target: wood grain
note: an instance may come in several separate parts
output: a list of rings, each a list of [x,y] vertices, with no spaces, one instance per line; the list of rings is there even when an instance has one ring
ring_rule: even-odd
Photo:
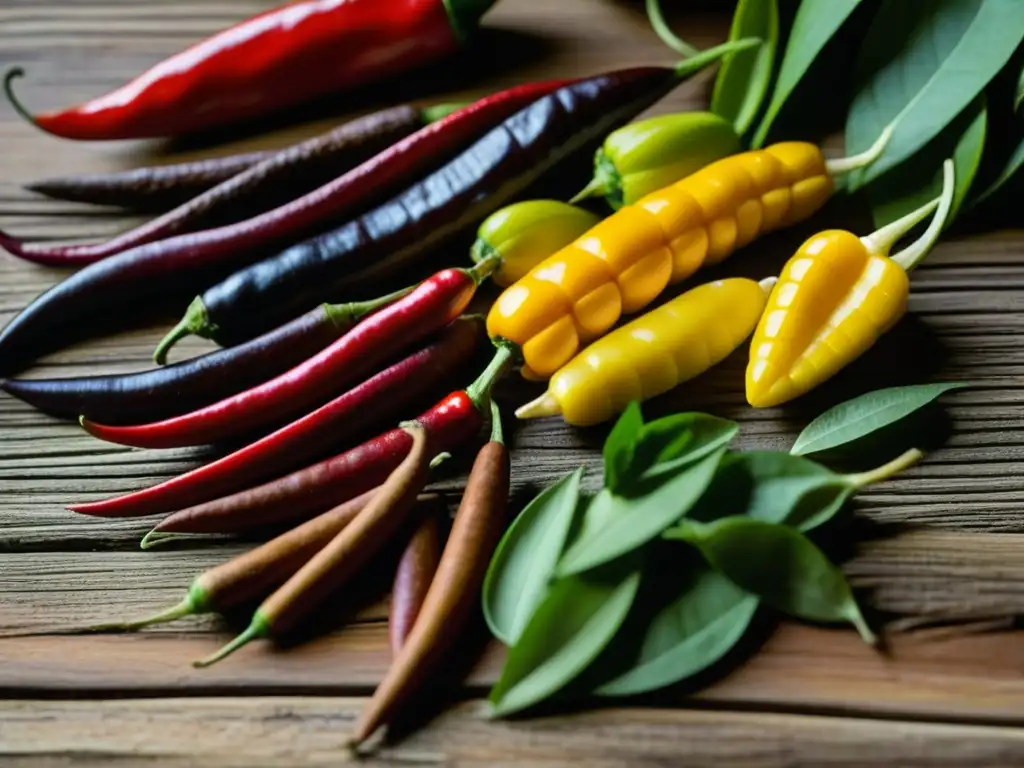
[[[787,408],[754,411],[743,402],[741,351],[703,377],[644,407],[650,417],[675,410],[706,410],[741,422],[740,448],[785,450],[805,423],[834,402],[875,387],[929,380],[969,380],[976,386],[944,396],[950,436],[917,467],[860,495],[853,508],[871,530],[844,568],[892,630],[939,624],[944,632],[895,633],[888,657],[869,650],[851,632],[783,624],[759,650],[712,677],[704,688],[669,690],[651,702],[660,708],[609,709],[525,722],[486,724],[480,701],[467,701],[381,756],[380,764],[663,766],[668,765],[1023,765],[1024,655],[1019,632],[973,633],[956,625],[1012,619],[1024,612],[1024,414],[1024,230],[1008,229],[982,234],[951,233],[914,274],[910,317],[839,379]],[[97,764],[236,765],[335,764],[349,723],[388,665],[383,597],[370,594],[341,613],[350,626],[283,652],[258,643],[210,670],[194,671],[187,662],[213,649],[234,626],[217,618],[199,618],[133,635],[0,637],[0,696],[0,756],[3,765]],[[238,543],[143,553],[136,546],[153,519],[108,520],[72,515],[62,506],[146,487],[216,455],[208,450],[148,451],[105,445],[6,396],[0,398],[0,632],[58,632],[93,622],[144,615],[175,601],[196,573],[242,549]],[[406,99],[422,104],[476,97],[509,84],[673,59],[648,28],[637,0],[508,0],[495,8],[478,43],[460,58],[399,82],[327,102],[207,146],[197,142],[68,143],[36,132],[0,102],[0,228],[31,238],[61,240],[105,238],[140,221],[111,211],[46,200],[22,190],[21,184],[42,177],[192,159],[289,143],[322,131],[349,116]],[[264,0],[5,0],[0,6],[0,70],[18,64],[29,70],[17,91],[33,110],[67,105],[110,89],[161,58],[268,5]],[[513,429],[514,508],[542,483],[580,465],[588,465],[590,486],[599,481],[601,430],[571,430],[550,419]],[[51,355],[26,374],[33,377],[138,370],[149,367],[149,354],[165,327],[132,329]],[[841,199],[808,224],[770,237],[702,277],[774,274],[800,241],[821,227],[867,228],[864,213]],[[0,323],[64,275],[0,254]],[[682,35],[700,47],[722,40],[729,20],[715,3],[667,4]],[[479,698],[495,679],[503,653],[493,646],[485,651],[457,695]],[[705,108],[707,76],[680,88],[651,112]],[[467,462],[456,456],[435,486],[457,502]],[[510,380],[499,388],[500,402],[511,407],[536,394],[536,388]],[[189,339],[174,354],[193,355],[210,345]],[[67,701],[112,695],[129,700]]]
[[[851,718],[685,710],[615,709],[539,719],[527,725],[515,722],[485,722],[486,703],[470,700],[445,713],[431,725],[398,744],[382,744],[363,765],[395,766],[428,765],[546,768],[585,765],[591,768],[659,768],[663,766],[796,766],[868,768],[930,766],[993,768],[1024,763],[1024,735],[1020,730],[987,726],[955,726],[895,721],[864,721]],[[85,765],[147,764],[249,768],[256,765],[298,765],[331,766],[351,761],[345,750],[345,739],[365,701],[357,698],[263,697],[244,699],[72,702],[10,702],[0,704],[0,761],[9,766],[50,765],[71,758]]]

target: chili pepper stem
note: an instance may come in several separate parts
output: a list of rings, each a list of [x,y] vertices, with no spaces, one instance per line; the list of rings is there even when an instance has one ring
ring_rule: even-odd
[[[340,328],[347,328],[364,317],[404,297],[413,291],[416,286],[409,286],[400,290],[374,299],[361,302],[353,302],[342,304],[323,304],[324,311],[330,321]]]
[[[877,646],[879,642],[879,638],[875,632],[869,627],[859,608],[850,613],[848,618],[855,628],[864,642],[870,646]]]
[[[183,317],[179,322],[160,342],[154,351],[153,358],[158,365],[165,365],[169,350],[180,340],[190,335],[209,337],[216,331],[216,327],[210,324],[206,308],[201,298],[197,298],[192,301]]]
[[[504,340],[495,340],[496,353],[486,368],[480,375],[466,390],[467,395],[477,408],[482,411],[489,406],[491,391],[494,385],[510,368],[514,360],[514,345]]]
[[[727,55],[736,53],[759,45],[763,42],[760,38],[751,37],[733,41],[726,42],[695,54],[676,65],[674,74],[679,78],[687,77],[701,70],[710,64]]]
[[[492,274],[500,265],[501,260],[499,256],[496,255],[488,257],[484,257],[465,272],[473,279],[475,284],[478,286]]]
[[[500,409],[496,403],[492,399],[490,404],[491,418],[491,428],[490,441],[504,445],[504,434],[501,419]]]
[[[35,118],[21,103],[14,93],[13,88],[13,80],[26,76],[23,68],[19,67],[13,67],[5,74],[3,82],[3,90],[8,101],[17,114],[29,123],[39,128],[38,123]]]
[[[254,640],[268,637],[270,633],[270,627],[269,623],[258,610],[254,614],[250,624],[244,631],[215,653],[203,659],[193,662],[193,666],[197,668],[205,668],[223,659],[245,645]]]
[[[661,40],[670,48],[685,57],[691,57],[696,55],[700,52],[696,47],[681,39],[672,31],[665,18],[661,9],[659,0],[646,0],[646,12],[653,29]]]
[[[860,473],[847,475],[846,479],[849,484],[857,488],[863,488],[891,477],[918,462],[925,454],[917,448],[912,448],[885,464],[872,470]]]
[[[871,147],[860,153],[847,157],[834,159],[826,161],[825,166],[829,174],[833,176],[844,174],[866,167],[878,159],[884,151],[893,133],[894,125],[890,124],[882,132]]]
[[[940,236],[948,222],[955,194],[955,170],[953,160],[948,158],[943,165],[943,187],[936,212],[927,229],[917,240],[890,258],[909,273],[919,262],[925,258]]]
[[[470,256],[474,264],[478,264],[488,259],[493,259],[498,260],[499,264],[501,259],[499,252],[482,238],[478,238],[471,247],[470,252]]]

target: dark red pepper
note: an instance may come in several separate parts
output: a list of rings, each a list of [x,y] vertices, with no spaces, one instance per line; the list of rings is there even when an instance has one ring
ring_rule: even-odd
[[[411,415],[406,409],[423,407],[425,395],[435,396],[442,385],[475,351],[483,337],[481,320],[475,316],[456,320],[445,329],[437,341],[414,353],[326,404],[284,427],[211,463],[151,487],[106,500],[69,506],[68,510],[96,516],[123,517],[167,513],[236,492],[302,467],[325,456],[332,447],[343,445],[347,439],[373,426],[379,427]]]
[[[267,382],[201,409],[173,418],[144,425],[119,427],[95,424],[83,418],[82,425],[91,434],[106,441],[146,448],[165,448],[221,442],[256,433],[265,428],[282,424],[323,404],[335,394],[370,373],[402,350],[442,328],[460,315],[468,306],[480,281],[494,269],[495,262],[482,262],[469,270],[451,269],[442,271],[427,279],[406,296],[365,319],[337,341],[305,362]]]
[[[23,73],[19,68],[9,71],[5,80],[6,93],[18,111],[43,130],[68,139],[101,140],[157,137],[192,133],[261,116],[406,71],[454,52],[464,36],[471,32],[495,0],[302,0],[286,4],[236,25],[164,61],[116,91],[68,110],[33,117],[14,97],[10,82]]]
[[[141,311],[158,300],[183,299],[274,248],[323,228],[334,217],[341,216],[364,199],[394,185],[407,184],[431,166],[466,146],[519,109],[561,86],[566,81],[549,81],[518,86],[480,100],[424,128],[336,180],[288,204],[244,222],[147,244],[86,267],[38,297],[0,332],[0,375],[9,374],[42,354],[53,351],[95,330],[106,319],[116,315],[121,329],[125,326],[123,310]]]
[[[359,495],[381,484],[406,456],[412,444],[412,437],[401,428],[391,430],[344,453],[269,483],[210,502],[179,511],[160,522],[147,536],[144,543],[167,534],[192,533],[238,533],[284,524],[293,524]],[[467,390],[454,392],[414,420],[427,431],[431,455],[453,451],[476,435],[483,425],[489,407],[491,386],[510,368],[513,358],[510,348],[502,347],[487,368]]]

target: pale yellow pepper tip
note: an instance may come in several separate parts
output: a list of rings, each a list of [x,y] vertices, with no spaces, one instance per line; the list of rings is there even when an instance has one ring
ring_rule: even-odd
[[[561,408],[555,397],[548,390],[539,397],[525,404],[515,411],[516,418],[523,420],[561,415]]]

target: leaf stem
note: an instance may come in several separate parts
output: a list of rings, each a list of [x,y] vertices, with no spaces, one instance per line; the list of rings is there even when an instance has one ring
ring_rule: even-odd
[[[699,53],[699,49],[678,37],[671,29],[661,9],[659,0],[646,0],[646,12],[652,27],[660,39],[670,48],[685,57],[690,57]]]
[[[955,193],[955,171],[953,159],[947,159],[943,165],[943,188],[938,204],[938,209],[927,229],[916,241],[900,252],[892,256],[892,260],[898,264],[908,273],[922,260],[926,257],[939,238],[948,221],[953,204]]]
[[[890,124],[882,132],[873,145],[863,152],[848,157],[833,159],[825,162],[825,166],[830,175],[835,176],[864,168],[877,160],[883,153],[892,135],[894,126]]]
[[[917,448],[912,448],[885,464],[870,471],[847,475],[845,480],[857,488],[862,488],[889,478],[918,462],[925,454]]]

